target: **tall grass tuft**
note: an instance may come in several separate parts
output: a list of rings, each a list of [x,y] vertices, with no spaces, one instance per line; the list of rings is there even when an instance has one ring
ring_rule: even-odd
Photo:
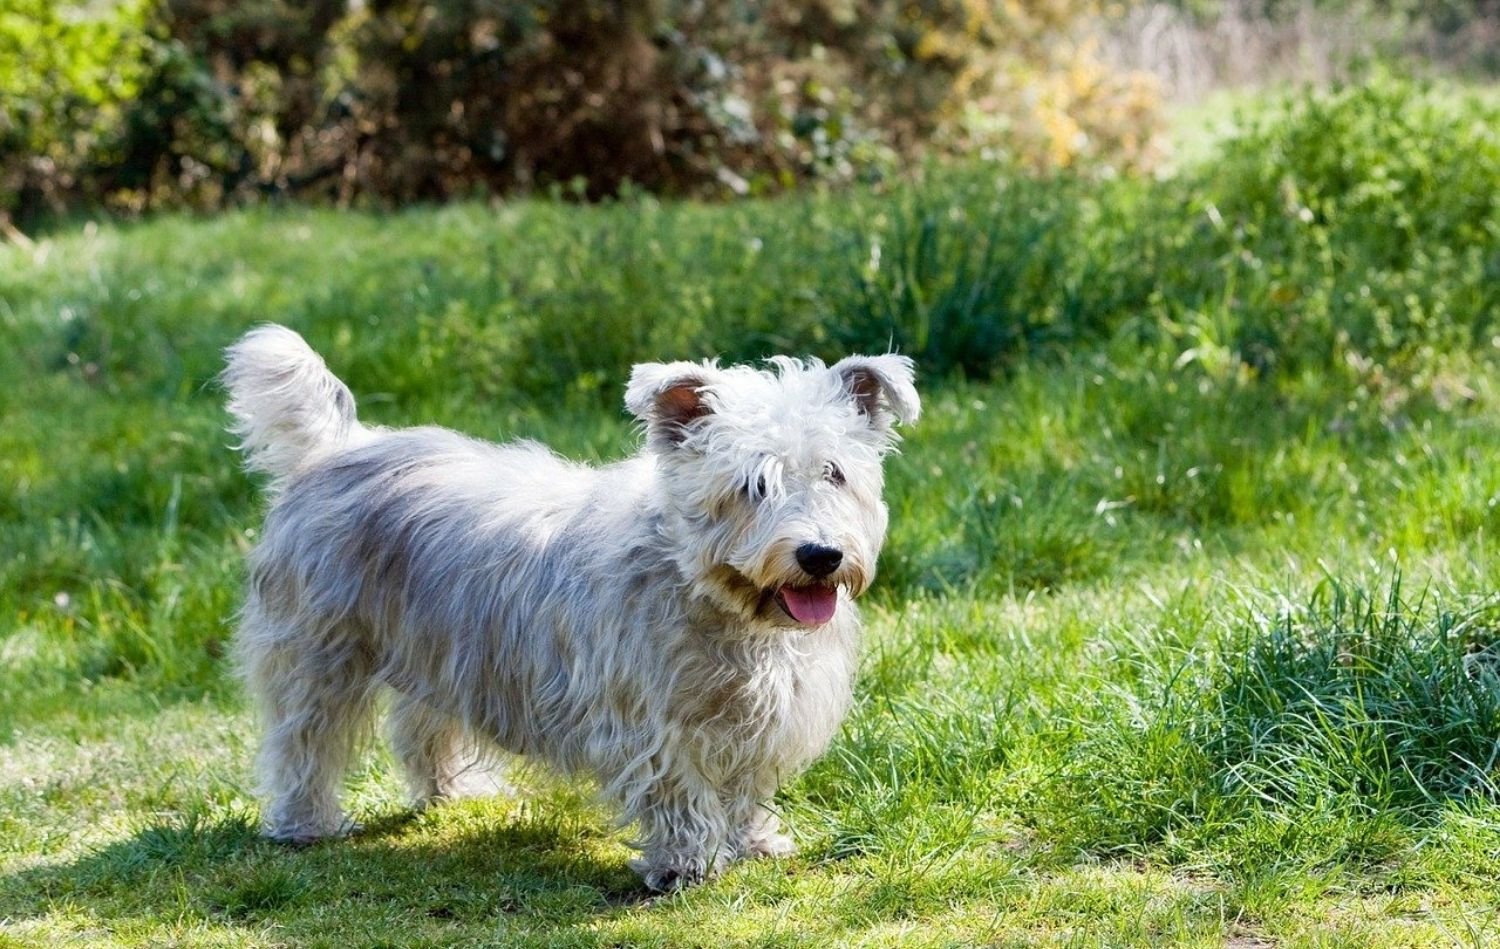
[[[1042,791],[1049,832],[1086,850],[1135,852],[1155,844],[1178,849],[1204,845],[1221,834],[1257,834],[1290,824],[1320,825],[1325,836],[1364,833],[1369,820],[1419,825],[1435,822],[1455,802],[1500,799],[1495,783],[1500,755],[1500,638],[1495,634],[1493,602],[1447,610],[1432,597],[1403,600],[1399,578],[1372,590],[1329,578],[1299,606],[1284,605],[1275,613],[1252,611],[1215,643],[1187,649],[1137,642],[1114,657],[1137,671],[1126,684],[1113,673],[1097,684],[1102,703],[1081,699],[1058,736],[1057,768]],[[1312,835],[1307,846],[1328,844]]]

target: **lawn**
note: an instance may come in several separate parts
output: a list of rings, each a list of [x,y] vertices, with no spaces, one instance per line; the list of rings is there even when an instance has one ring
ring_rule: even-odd
[[[382,213],[278,209],[59,228],[33,248],[0,250],[0,945],[1236,945],[1480,945],[1500,938],[1500,298],[1500,119],[1493,105],[1387,81],[1290,101],[1160,180],[1031,179],[991,168],[933,169],[920,182],[709,207],[635,198],[591,208],[540,199]],[[615,459],[638,443],[618,400],[631,361],[715,354],[738,360],[780,351],[834,355],[895,345],[917,357],[926,411],[888,466],[892,532],[866,607],[867,633],[854,710],[831,752],[778,798],[802,851],[791,860],[741,865],[700,889],[650,898],[627,867],[627,835],[580,789],[522,767],[522,795],[409,812],[384,749],[373,748],[349,785],[349,803],[368,828],[358,839],[293,851],[257,840],[248,771],[255,731],[224,654],[261,500],[231,449],[214,377],[225,344],[267,318],[302,330],[379,424],[442,423],[485,438],[537,437],[576,459]]]

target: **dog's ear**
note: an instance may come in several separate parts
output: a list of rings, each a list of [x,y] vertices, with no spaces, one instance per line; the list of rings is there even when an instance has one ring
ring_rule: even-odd
[[[850,356],[837,363],[829,370],[839,377],[844,391],[873,426],[887,429],[893,422],[912,423],[918,419],[921,409],[920,399],[914,385],[914,363],[909,357],[895,354],[876,356]]]
[[[667,449],[680,445],[690,432],[693,423],[713,413],[707,390],[721,375],[713,365],[680,361],[671,363],[647,363],[634,366],[626,389],[625,403],[628,410],[646,424],[649,442],[654,448]]]

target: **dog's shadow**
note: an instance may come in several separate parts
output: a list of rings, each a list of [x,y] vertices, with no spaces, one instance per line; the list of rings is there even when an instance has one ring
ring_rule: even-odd
[[[550,931],[588,926],[603,915],[625,911],[654,899],[627,865],[625,848],[600,825],[571,815],[502,817],[460,810],[457,820],[444,820],[438,833],[407,835],[402,831],[425,816],[411,811],[370,821],[355,837],[296,849],[264,840],[249,817],[189,818],[146,826],[129,837],[68,862],[27,868],[0,878],[0,919],[19,924],[57,914],[85,918],[90,927],[154,922],[263,930],[268,926],[293,939],[353,926],[394,945],[432,937],[433,927],[492,926],[498,917],[524,927],[531,916]]]

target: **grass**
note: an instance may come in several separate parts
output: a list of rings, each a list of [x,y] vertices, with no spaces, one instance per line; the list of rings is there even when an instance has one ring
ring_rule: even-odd
[[[636,200],[593,209],[529,202],[364,216],[291,208],[61,230],[33,251],[0,254],[0,595],[0,944],[128,945],[1481,945],[1500,936],[1500,766],[1500,387],[1495,383],[1500,161],[1489,111],[1396,83],[1299,98],[1164,181],[1019,180],[986,171],[940,172],[912,187],[710,207]],[[866,608],[868,634],[854,711],[829,755],[784,790],[779,802],[803,849],[795,860],[742,866],[691,893],[648,899],[626,867],[626,838],[581,789],[523,770],[524,795],[408,813],[385,751],[375,748],[350,783],[350,803],[371,830],[354,841],[293,852],[258,841],[247,773],[254,730],[223,655],[260,500],[235,467],[212,378],[223,345],[262,318],[298,326],[356,391],[365,417],[387,424],[438,422],[489,438],[531,435],[585,460],[618,457],[636,441],[617,403],[620,377],[633,359],[899,346],[919,356],[928,410],[890,466],[891,537]]]

